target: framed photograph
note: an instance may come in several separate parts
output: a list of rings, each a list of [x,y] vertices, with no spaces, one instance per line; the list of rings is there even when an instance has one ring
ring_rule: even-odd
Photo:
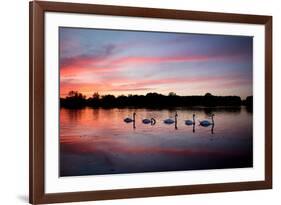
[[[30,5],[30,203],[34,204],[173,195],[263,189],[271,189],[272,183],[272,16],[267,16],[191,11],[84,4],[32,1]]]

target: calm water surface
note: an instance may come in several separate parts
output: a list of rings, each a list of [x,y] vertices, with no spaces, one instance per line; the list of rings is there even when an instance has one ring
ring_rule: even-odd
[[[212,169],[231,168],[252,167],[252,114],[242,107],[241,109],[221,108],[212,109],[204,108],[179,108],[170,110],[166,109],[159,110],[153,109],[131,109],[127,108],[101,109],[86,108],[77,110],[60,108],[60,176],[70,176],[104,174],[148,172],[161,171]],[[215,126],[203,127],[198,125],[198,120],[209,119],[210,113],[214,113]],[[174,116],[177,110],[178,116],[177,130],[174,125],[163,124],[163,120]],[[135,130],[132,123],[128,124],[124,123],[123,119],[128,116],[132,117],[133,112],[137,113],[135,126]],[[185,125],[184,120],[191,119],[194,112],[196,115],[196,124],[194,127]],[[142,124],[142,119],[154,117],[157,121],[154,126]]]

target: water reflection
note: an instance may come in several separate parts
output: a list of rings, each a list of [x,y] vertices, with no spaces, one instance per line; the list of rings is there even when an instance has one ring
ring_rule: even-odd
[[[211,129],[211,134],[214,134],[214,128],[215,124],[212,124]]]
[[[211,128],[210,131],[211,134],[214,134],[214,129],[215,125],[213,123],[210,128]],[[196,128],[195,124],[192,124],[192,132],[195,133],[195,128]],[[198,126],[200,126],[199,124]],[[207,127],[207,129],[208,129],[208,128]]]
[[[192,130],[194,134],[195,132],[195,124],[192,125],[193,129]]]
[[[124,173],[163,171],[190,170],[247,167],[252,167],[252,113],[248,112],[245,108],[236,109],[235,111],[224,108],[223,111],[218,108],[214,109],[194,108],[189,109],[181,108],[167,110],[163,109],[135,109],[131,108],[117,109],[94,109],[87,108],[79,110],[60,109],[60,176],[67,176]],[[197,119],[209,119],[209,115],[215,113],[215,124],[208,127],[199,126]],[[131,116],[135,112],[137,113],[136,120],[131,123],[124,123],[123,119],[127,116]],[[189,119],[196,112],[196,123],[191,126],[185,124],[186,119]],[[142,123],[144,119],[153,119],[157,120],[154,125]],[[168,118],[175,120],[174,124],[165,124],[163,121]],[[175,113],[179,115],[175,118]]]

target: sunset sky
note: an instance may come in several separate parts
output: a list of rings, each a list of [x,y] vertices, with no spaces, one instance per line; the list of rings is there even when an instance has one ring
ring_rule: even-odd
[[[253,53],[252,48],[252,37],[238,36],[186,34],[175,33],[145,32],[89,29],[71,28],[60,27],[59,31],[60,49],[60,96],[65,97],[70,90],[78,91],[89,97],[95,92],[99,92],[100,95],[111,94],[117,96],[122,94],[126,95],[131,94],[145,94],[149,92],[158,92],[166,95],[170,92],[174,92],[179,95],[203,95],[207,92],[217,95],[236,95],[241,96],[243,100],[247,95],[252,95],[252,57]]]

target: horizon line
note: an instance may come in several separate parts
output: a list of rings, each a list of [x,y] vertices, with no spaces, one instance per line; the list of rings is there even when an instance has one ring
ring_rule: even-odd
[[[132,96],[146,96],[148,94],[156,94],[164,96],[173,96],[184,97],[201,96],[206,96],[208,94],[215,97],[240,97],[242,100],[242,97],[238,95],[233,94],[231,95],[213,95],[212,93],[208,92],[207,92],[204,94],[185,95],[179,95],[172,91],[167,94],[160,93],[156,92],[149,92],[145,94],[123,94],[117,95],[108,93],[106,94],[100,94],[98,93],[100,92],[93,92],[92,95],[88,96],[84,94],[81,92],[72,90],[65,94],[62,97],[60,93],[60,98],[64,98],[68,97],[68,96],[71,91],[76,92],[79,94],[81,94],[87,99],[92,98],[92,96],[96,93],[101,97],[102,96],[111,96],[118,97],[123,96],[127,97]],[[253,97],[253,94],[249,95],[248,95],[243,99],[246,99],[248,97]],[[175,95],[170,95],[170,93],[172,93]]]

